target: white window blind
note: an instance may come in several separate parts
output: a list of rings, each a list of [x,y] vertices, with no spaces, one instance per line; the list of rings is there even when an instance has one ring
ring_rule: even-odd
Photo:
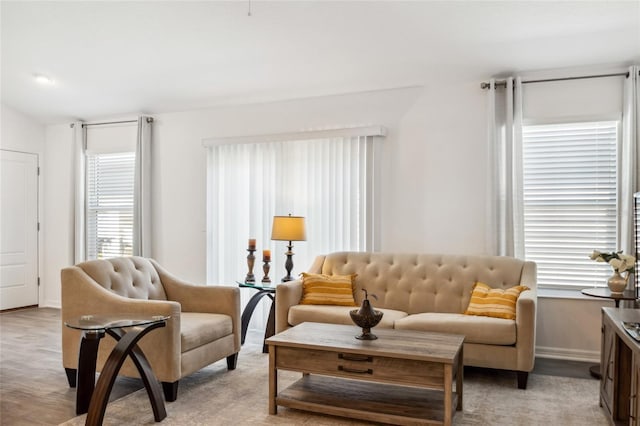
[[[346,250],[360,251],[375,250],[377,241],[376,186],[377,181],[375,147],[379,142],[375,137],[366,135],[304,140],[290,140],[275,142],[239,143],[209,146],[208,183],[208,245],[207,250],[208,284],[226,284],[244,280],[247,270],[247,240],[254,237],[257,241],[256,259],[254,273],[258,282],[263,278],[262,250],[271,249],[271,267],[269,275],[274,286],[285,274],[286,242],[271,241],[271,228],[274,215],[292,214],[306,218],[307,241],[294,242],[293,277],[308,269],[317,255]],[[246,304],[252,292],[242,292],[242,303]]]
[[[135,152],[91,154],[87,155],[87,259],[106,258],[127,255],[132,255],[134,184]]]
[[[613,273],[608,265],[589,260],[592,250],[609,251],[616,250],[616,216],[618,123],[613,121],[524,126],[523,131],[523,183],[525,256],[527,260],[536,261],[538,270],[538,283],[539,287],[573,289],[606,285],[606,279]]]

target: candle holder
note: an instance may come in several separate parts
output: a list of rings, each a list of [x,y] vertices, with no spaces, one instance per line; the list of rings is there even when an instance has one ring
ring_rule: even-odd
[[[245,279],[245,282],[250,283],[255,283],[255,277],[253,273],[253,270],[255,261],[255,257],[253,253],[255,252],[255,248],[251,248],[247,249],[249,253],[247,257],[248,272]]]
[[[270,261],[268,260],[263,260],[263,270],[264,276],[261,281],[263,283],[271,283],[271,280],[268,275],[269,275],[270,267]]]

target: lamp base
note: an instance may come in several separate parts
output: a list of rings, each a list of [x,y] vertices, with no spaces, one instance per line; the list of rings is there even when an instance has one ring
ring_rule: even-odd
[[[293,246],[291,241],[289,241],[288,250],[285,254],[287,258],[285,262],[285,268],[287,272],[286,277],[282,278],[282,282],[294,281],[294,277],[291,276],[291,272],[293,268],[293,263],[292,258],[294,253],[292,251]]]

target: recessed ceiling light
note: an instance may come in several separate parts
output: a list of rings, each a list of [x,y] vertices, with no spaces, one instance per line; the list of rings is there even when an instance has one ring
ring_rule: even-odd
[[[44,75],[40,74],[34,74],[34,76],[33,76],[36,82],[43,85],[51,85],[55,82],[52,79]]]

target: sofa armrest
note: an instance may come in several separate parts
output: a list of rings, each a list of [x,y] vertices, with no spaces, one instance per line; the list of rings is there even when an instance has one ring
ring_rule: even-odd
[[[316,256],[312,264],[306,272],[314,274],[318,274],[322,273],[322,267],[324,263],[326,256],[327,255],[320,255]]]
[[[132,299],[118,295],[106,289],[92,279],[88,274],[78,267],[72,266],[61,270],[61,302],[63,366],[67,368],[77,368],[81,332],[64,326],[64,321],[84,315],[93,315],[136,314],[153,316],[157,315],[170,316],[165,327],[151,333],[140,342],[141,346],[159,344],[165,348],[172,348],[170,356],[163,356],[159,351],[144,351],[156,372],[157,369],[172,376],[181,372],[179,363],[181,343],[180,334],[180,318],[181,308],[179,303],[171,301],[162,300]]]
[[[290,308],[298,304],[302,300],[303,287],[302,280],[300,279],[276,285],[276,293],[275,302],[276,306],[275,313],[275,332],[278,333],[287,329],[290,327],[288,320],[288,313]]]
[[[525,261],[523,267],[521,277],[519,285],[523,285],[529,287],[533,292],[537,291],[537,267],[535,262],[529,261]]]
[[[535,291],[531,290],[526,290],[519,295],[516,305],[516,329],[517,369],[521,371],[531,371],[534,365],[535,357],[536,324],[537,300],[537,295]]]

